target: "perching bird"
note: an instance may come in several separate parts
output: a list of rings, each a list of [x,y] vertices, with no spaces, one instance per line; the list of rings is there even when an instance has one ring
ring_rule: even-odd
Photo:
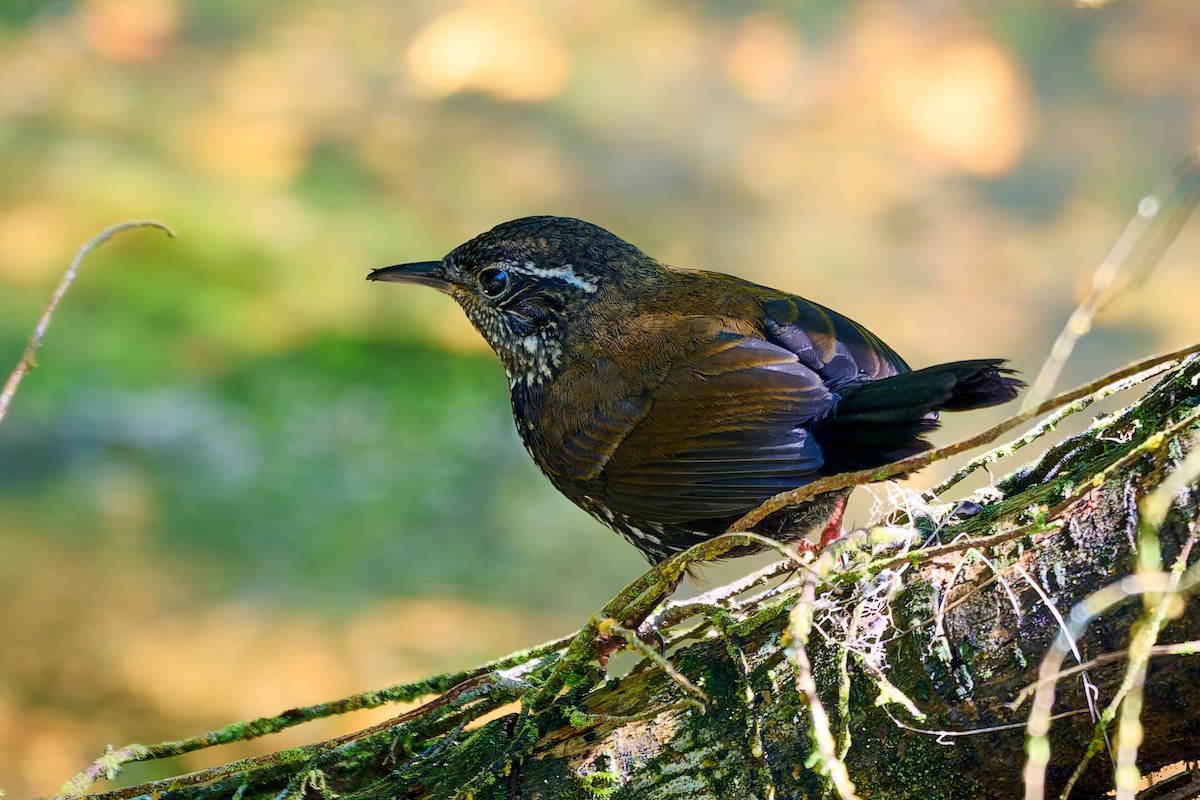
[[[852,320],[800,297],[724,274],[667,267],[603,228],[579,220],[545,216],[506,222],[458,247],[441,260],[386,267],[371,272],[367,279],[428,285],[454,297],[501,360],[508,376],[516,428],[533,460],[559,491],[636,547],[652,564],[720,533],[767,498],[828,475],[878,466],[930,448],[922,436],[937,427],[937,412],[982,408],[1012,400],[1022,386],[1002,359],[959,361],[914,371],[883,341]],[[821,546],[839,535],[848,488],[770,515],[753,530],[786,542],[825,528]]]

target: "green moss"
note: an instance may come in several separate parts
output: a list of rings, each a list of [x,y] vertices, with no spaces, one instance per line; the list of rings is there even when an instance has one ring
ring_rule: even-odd
[[[587,798],[610,798],[618,791],[621,777],[618,773],[605,771],[597,771],[578,776],[579,787]]]
[[[934,736],[914,736],[906,739],[902,758],[880,760],[881,771],[877,780],[871,782],[878,791],[873,793],[865,790],[862,795],[908,797],[920,797],[924,800],[949,800],[953,798],[976,796],[983,793],[972,787],[972,791],[964,791],[964,772],[961,763],[955,764],[944,758],[943,747]],[[938,791],[939,786],[956,786],[956,794],[952,796]],[[969,751],[974,756],[969,744],[960,739],[955,744]]]

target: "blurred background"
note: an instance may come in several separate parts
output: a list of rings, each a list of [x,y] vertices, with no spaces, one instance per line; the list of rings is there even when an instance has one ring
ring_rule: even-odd
[[[0,785],[12,798],[50,793],[109,744],[179,738],[216,725],[474,664],[573,630],[646,566],[631,548],[558,496],[533,468],[513,432],[502,370],[451,301],[428,290],[363,282],[371,267],[434,258],[499,221],[538,212],[582,217],[611,229],[667,263],[725,271],[800,293],[865,323],[916,366],[962,357],[1008,356],[1031,378],[1096,266],[1142,197],[1200,138],[1200,4],[1142,0],[1090,10],[1051,0],[961,4],[934,0],[785,2],[531,0],[185,3],[174,0],[5,1],[0,16],[0,373],[15,365],[44,303],[76,248],[105,225],[146,216],[174,226],[178,240],[148,230],[123,234],[87,261],[0,433]],[[1200,224],[1189,225],[1146,286],[1109,307],[1065,371],[1060,388],[1090,379],[1133,359],[1200,339]],[[323,737],[396,713],[390,708],[183,762],[187,768]],[[940,442],[982,429],[1003,411],[952,418]],[[745,559],[706,572],[712,582],[754,567]],[[136,767],[129,777],[152,779],[162,767]]]

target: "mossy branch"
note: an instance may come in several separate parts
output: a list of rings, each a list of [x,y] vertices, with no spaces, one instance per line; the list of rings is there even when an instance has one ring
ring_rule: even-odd
[[[180,742],[109,753],[59,795],[71,798],[127,760],[165,756],[347,709],[429,693],[428,704],[357,734],[194,774],[108,792],[100,797],[249,798],[277,796],[543,798],[868,796],[889,798],[1054,796],[1068,789],[1087,797],[1117,786],[1127,796],[1135,776],[1200,754],[1200,681],[1195,680],[1200,620],[1193,542],[1200,505],[1200,358],[1191,347],[1149,366],[1145,362],[1066,397],[1081,405],[1131,375],[1155,374],[1158,384],[1126,408],[1061,442],[975,500],[977,513],[946,517],[931,507],[910,511],[906,523],[856,532],[809,563],[792,558],[689,601],[664,601],[692,558],[710,558],[761,538],[734,533],[664,563],[629,586],[576,635],[472,670],[306,709]],[[641,631],[643,660],[622,677],[606,677],[598,662],[597,641],[634,640],[633,625],[649,616]],[[515,702],[519,709],[483,723],[482,718]],[[1095,758],[1112,740],[1112,759]]]

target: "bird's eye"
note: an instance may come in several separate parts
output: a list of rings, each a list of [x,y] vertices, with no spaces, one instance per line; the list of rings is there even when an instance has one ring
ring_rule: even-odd
[[[479,283],[480,289],[485,296],[491,299],[496,299],[506,293],[510,285],[510,275],[505,269],[492,267],[482,270],[479,275]]]

